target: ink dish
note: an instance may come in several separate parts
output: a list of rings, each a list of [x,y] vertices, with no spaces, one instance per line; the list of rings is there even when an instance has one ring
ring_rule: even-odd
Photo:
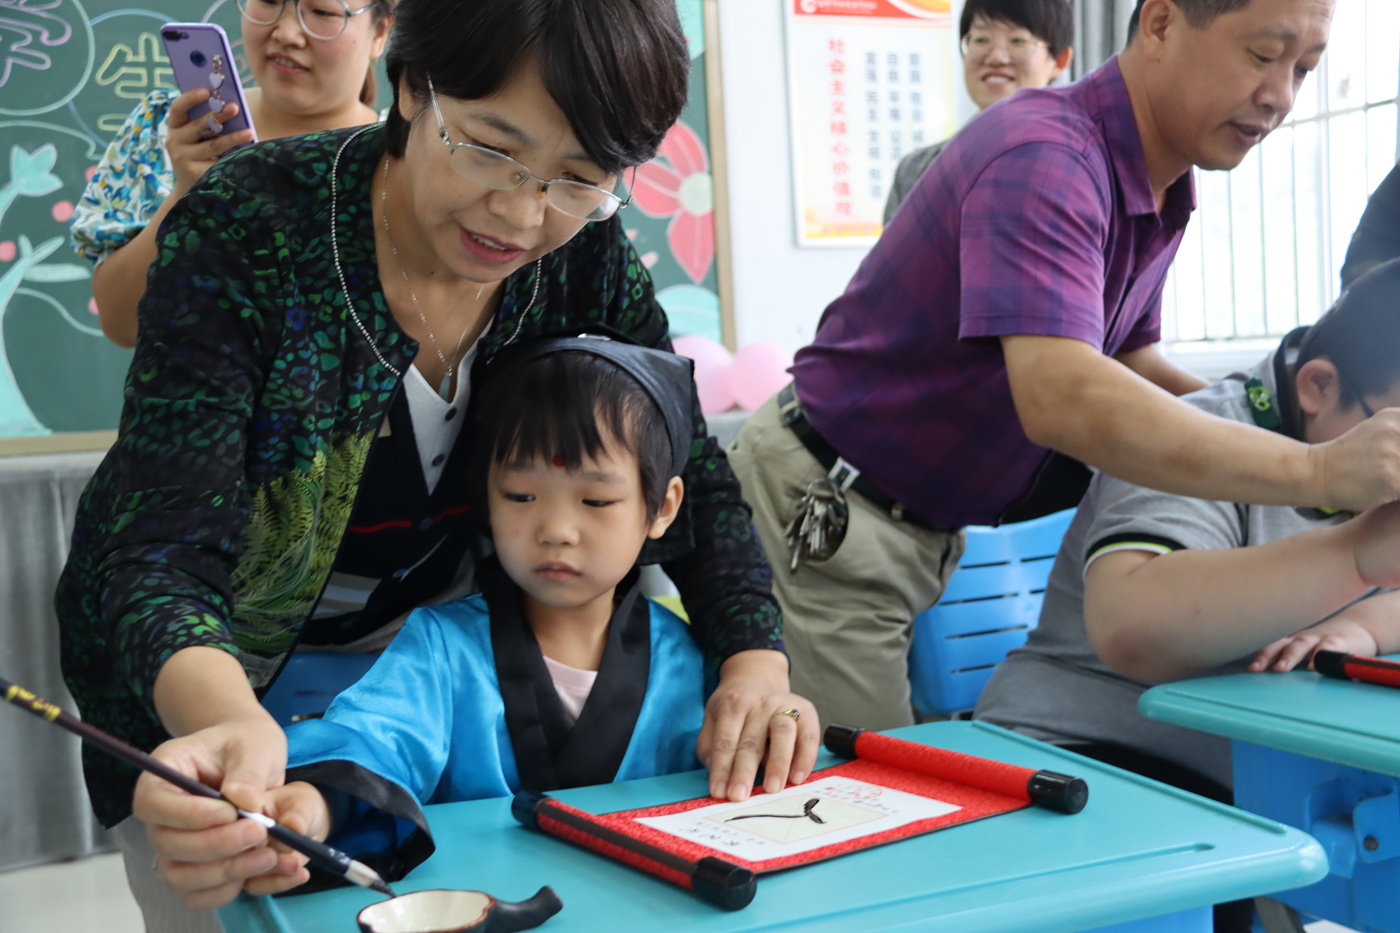
[[[562,902],[550,887],[544,885],[533,897],[521,902],[502,901],[484,892],[465,890],[431,889],[400,895],[366,907],[356,917],[361,933],[457,933],[462,930],[477,933],[507,933],[534,928],[545,922],[562,908]]]

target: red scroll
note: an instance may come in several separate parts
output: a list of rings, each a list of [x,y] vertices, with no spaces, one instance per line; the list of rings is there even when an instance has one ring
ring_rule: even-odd
[[[511,808],[519,821],[687,888],[729,910],[746,906],[755,894],[755,875],[812,863],[862,849],[1035,805],[1068,813],[1079,813],[1088,799],[1083,779],[1011,765],[835,724],[826,730],[825,743],[832,752],[854,760],[813,773],[807,781],[774,794],[759,793],[739,805],[704,797],[666,805],[594,815],[547,797],[522,791]]]

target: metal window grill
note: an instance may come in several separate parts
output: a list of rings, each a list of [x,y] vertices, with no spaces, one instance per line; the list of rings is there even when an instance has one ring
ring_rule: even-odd
[[[1306,79],[1287,121],[1255,148],[1238,168],[1229,172],[1197,172],[1198,209],[1186,233],[1163,292],[1163,339],[1167,342],[1220,342],[1280,337],[1299,324],[1314,322],[1336,297],[1347,246],[1370,194],[1396,163],[1400,148],[1400,4],[1393,0],[1350,0],[1337,4],[1328,49],[1317,71]]]

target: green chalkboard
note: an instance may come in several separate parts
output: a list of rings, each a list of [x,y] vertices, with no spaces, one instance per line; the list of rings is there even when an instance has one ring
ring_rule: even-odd
[[[131,354],[111,344],[101,335],[91,300],[91,269],[68,245],[68,220],[105,146],[130,111],[153,88],[174,86],[157,32],[162,22],[199,20],[219,23],[229,34],[245,85],[251,81],[240,55],[241,26],[234,0],[195,4],[166,0],[150,7],[105,0],[0,0],[0,438],[106,430],[117,427],[123,382]],[[637,203],[623,214],[624,223],[651,270],[675,332],[720,337],[720,311],[716,294],[701,0],[677,0],[692,48],[691,102],[659,158],[639,171]],[[388,88],[380,76],[381,106],[389,102]]]
[[[638,169],[636,202],[622,214],[624,225],[654,279],[659,299],[667,313],[673,334],[695,334],[721,342],[721,317],[715,266],[716,236],[706,81],[707,54],[701,0],[677,0],[678,11],[689,42],[692,59],[688,104],[655,160]]]

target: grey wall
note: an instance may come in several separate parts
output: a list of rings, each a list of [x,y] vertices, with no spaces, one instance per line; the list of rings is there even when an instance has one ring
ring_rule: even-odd
[[[1137,0],[1073,0],[1076,11],[1076,30],[1075,61],[1072,71],[1075,79],[1096,67],[1121,48],[1126,38],[1127,24]]]

